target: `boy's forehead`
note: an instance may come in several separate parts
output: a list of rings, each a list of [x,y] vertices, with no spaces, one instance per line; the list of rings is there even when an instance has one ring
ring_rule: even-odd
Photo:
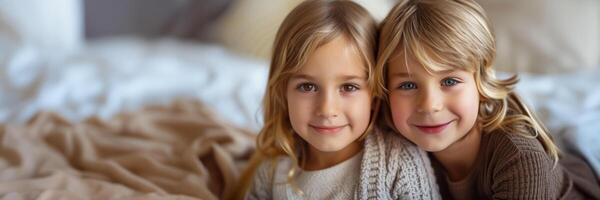
[[[395,55],[396,59],[390,59],[390,62],[388,62],[389,72],[392,76],[393,75],[409,76],[416,73],[419,74],[437,75],[441,75],[450,73],[459,69],[453,67],[445,66],[425,66],[421,63],[417,61],[415,57],[409,56],[404,56],[404,54],[399,55]]]
[[[403,45],[399,44],[391,55],[387,62],[388,63],[394,63],[412,66],[416,65],[421,66],[421,64],[410,50],[406,49]]]
[[[399,45],[395,47],[394,50],[388,60],[388,62],[390,62],[397,59],[404,59],[405,56],[409,56],[404,54],[407,54],[402,45]]]
[[[422,67],[421,63],[417,61],[414,57],[414,56],[408,54],[403,51],[398,51],[391,55],[387,63],[389,66],[394,68],[398,70],[407,70],[407,67],[413,67],[415,66]]]
[[[420,57],[418,58],[413,54],[406,51],[400,50],[396,50],[390,57],[386,63],[388,67],[390,72],[406,72],[410,73],[416,71],[424,71],[432,75],[435,74],[443,74],[454,71],[458,70],[463,71],[468,71],[472,72],[472,68],[466,67],[459,67],[460,63],[448,63],[448,61],[453,59],[443,59],[439,60],[434,58],[442,56],[433,52],[420,52]]]

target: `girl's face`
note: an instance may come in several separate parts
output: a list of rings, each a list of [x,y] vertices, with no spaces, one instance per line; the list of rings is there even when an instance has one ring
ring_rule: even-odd
[[[430,73],[425,70],[423,66],[408,56],[408,60],[403,59],[404,55],[397,56],[389,62],[389,72],[387,76],[388,82],[390,108],[394,125],[400,133],[426,151],[437,152],[444,150],[465,136],[473,129],[478,115],[479,103],[479,95],[473,73],[461,70],[446,70]]]
[[[370,118],[372,97],[367,84],[367,76],[364,65],[358,53],[353,46],[345,37],[340,36],[316,49],[308,58],[307,63],[288,81],[286,93],[291,125],[295,132],[309,144],[309,152],[349,153],[361,148],[357,140],[367,128]]]

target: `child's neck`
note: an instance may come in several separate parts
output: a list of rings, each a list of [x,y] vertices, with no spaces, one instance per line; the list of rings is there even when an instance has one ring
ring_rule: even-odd
[[[477,158],[480,146],[481,140],[481,132],[479,128],[473,127],[465,136],[449,146],[445,149],[441,151],[433,153],[437,160],[443,165],[446,170],[448,177],[451,181],[457,181],[462,180],[468,176],[473,169],[475,162]]]
[[[323,152],[316,149],[309,145],[308,144],[308,149],[306,157],[306,163],[302,168],[308,171],[325,169],[333,166],[347,160],[355,155],[362,150],[363,145],[361,141],[356,141],[351,143],[347,146],[339,151],[331,152]]]

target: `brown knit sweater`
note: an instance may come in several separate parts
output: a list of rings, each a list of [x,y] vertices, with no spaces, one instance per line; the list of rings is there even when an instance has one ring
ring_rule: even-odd
[[[516,134],[509,134],[497,132],[482,135],[481,146],[468,185],[472,188],[470,196],[476,199],[600,199],[600,188],[597,181],[593,179],[581,179],[581,177],[572,177],[574,173],[569,173],[560,163],[554,167],[553,159],[544,151],[543,145],[536,139],[529,138]],[[452,199],[449,189],[444,168],[432,155],[432,160],[440,190],[444,199]],[[594,173],[590,171],[592,178]],[[581,184],[587,184],[583,188]]]

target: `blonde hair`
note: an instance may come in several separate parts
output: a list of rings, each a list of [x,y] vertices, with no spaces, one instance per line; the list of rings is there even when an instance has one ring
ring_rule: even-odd
[[[478,117],[479,125],[483,133],[491,133],[498,130],[508,133],[516,133],[537,138],[542,144],[546,152],[557,162],[558,158],[558,150],[544,126],[528,108],[513,90],[519,78],[515,75],[503,80],[495,77],[492,67],[496,51],[494,36],[488,25],[487,18],[482,7],[472,0],[406,0],[395,6],[384,20],[380,31],[379,50],[375,73],[383,93],[387,93],[387,84],[388,62],[391,56],[404,54],[405,58],[410,55],[429,72],[441,69],[457,69],[473,72],[480,96],[480,107]],[[389,109],[389,101],[387,97],[382,105],[383,125],[395,130]]]
[[[293,131],[288,114],[286,94],[287,82],[294,73],[298,72],[307,61],[308,57],[319,47],[340,36],[346,37],[353,44],[364,63],[367,76],[368,88],[374,96],[375,107],[371,115],[371,119],[365,133],[369,133],[373,126],[378,108],[378,103],[381,96],[377,93],[373,70],[375,62],[377,38],[377,24],[367,10],[352,1],[332,0],[309,0],[300,4],[287,15],[280,27],[276,36],[265,95],[263,100],[264,126],[258,135],[256,143],[257,148],[241,178],[240,195],[245,195],[246,191],[249,186],[255,171],[262,162],[276,157],[282,155],[289,157],[292,161],[293,166],[301,166],[304,152],[307,144]],[[295,168],[289,170],[287,179],[290,184],[296,172]],[[360,139],[363,139],[366,134],[363,134]]]

